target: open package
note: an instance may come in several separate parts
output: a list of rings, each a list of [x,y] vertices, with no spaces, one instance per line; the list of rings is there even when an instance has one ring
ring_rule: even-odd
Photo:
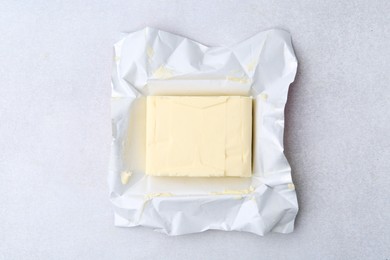
[[[153,28],[147,28],[129,34],[115,45],[114,63],[112,77],[112,141],[109,175],[110,199],[114,206],[115,225],[124,227],[145,226],[170,235],[177,235],[200,232],[210,229],[244,231],[260,235],[270,232],[288,233],[293,231],[298,206],[295,189],[291,177],[291,169],[283,153],[284,112],[289,86],[294,79],[297,68],[297,61],[293,50],[289,33],[282,30],[271,30],[260,33],[244,41],[229,47],[208,47],[190,39]]]

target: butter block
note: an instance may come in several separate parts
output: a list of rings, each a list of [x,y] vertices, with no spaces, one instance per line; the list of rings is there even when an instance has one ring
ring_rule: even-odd
[[[252,99],[248,97],[234,96],[151,96],[147,98],[146,167],[146,174],[154,176],[178,176],[201,177],[221,177],[225,176],[246,177],[251,177],[251,152],[252,130]]]

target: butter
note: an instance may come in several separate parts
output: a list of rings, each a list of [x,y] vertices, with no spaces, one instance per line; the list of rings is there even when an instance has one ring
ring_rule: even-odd
[[[251,177],[251,150],[252,128],[252,99],[248,97],[232,96],[209,96],[205,97],[197,96],[149,96],[147,101],[146,162],[146,174],[154,176],[178,176],[201,177],[221,177],[225,176],[246,177]]]
[[[130,172],[125,171],[121,173],[121,183],[124,185],[128,183],[130,178],[132,175],[132,173]]]
[[[250,194],[254,192],[255,190],[253,186],[251,186],[247,189],[239,190],[225,190],[221,192],[213,192],[210,194],[217,195],[241,195]]]

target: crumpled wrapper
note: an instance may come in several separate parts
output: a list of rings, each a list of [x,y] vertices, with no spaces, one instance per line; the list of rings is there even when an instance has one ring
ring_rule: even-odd
[[[115,214],[115,225],[125,227],[144,226],[169,235],[179,235],[200,232],[210,229],[244,231],[260,235],[270,232],[288,233],[293,231],[295,218],[298,211],[298,205],[290,167],[283,153],[284,110],[287,99],[288,89],[296,74],[297,62],[292,46],[290,34],[282,30],[271,30],[263,32],[232,46],[224,47],[208,47],[190,39],[153,28],[147,28],[129,34],[114,46],[114,64],[112,74],[112,142],[108,180],[111,200]],[[237,178],[231,177],[217,178],[155,177],[145,175],[146,95],[235,95],[252,96],[254,100],[253,115],[253,176],[249,178]]]

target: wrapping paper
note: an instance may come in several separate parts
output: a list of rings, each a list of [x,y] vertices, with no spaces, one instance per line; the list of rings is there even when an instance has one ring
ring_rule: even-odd
[[[210,229],[244,231],[260,235],[270,232],[288,233],[293,231],[295,218],[298,211],[298,206],[295,189],[291,176],[291,168],[283,153],[284,112],[289,86],[294,79],[297,68],[297,61],[293,51],[290,34],[282,30],[271,30],[259,33],[248,39],[229,47],[208,47],[190,39],[153,28],[147,28],[129,34],[114,46],[114,64],[112,74],[112,142],[108,180],[111,200],[115,214],[115,225],[125,227],[144,226],[169,235],[177,235],[200,232]],[[217,178],[157,177],[145,176],[146,99],[147,95],[233,95],[252,96],[254,100],[253,117],[253,156],[252,160],[253,176],[249,178],[237,178],[233,177]]]

